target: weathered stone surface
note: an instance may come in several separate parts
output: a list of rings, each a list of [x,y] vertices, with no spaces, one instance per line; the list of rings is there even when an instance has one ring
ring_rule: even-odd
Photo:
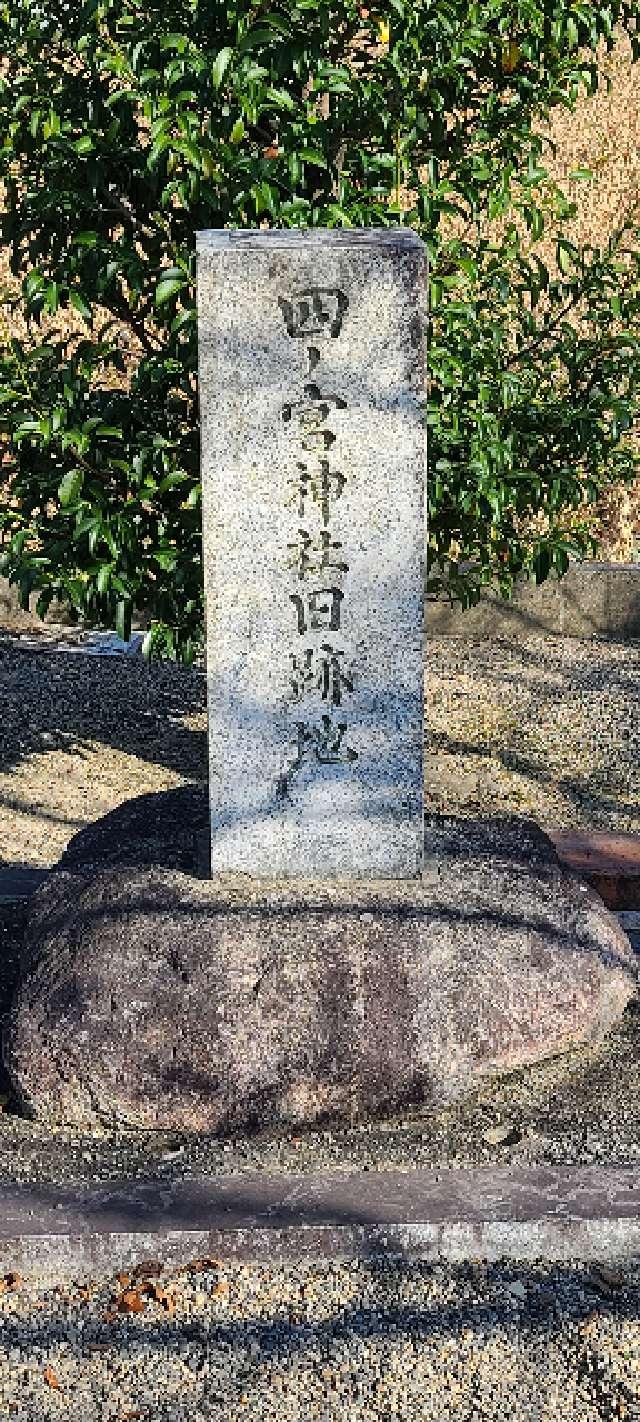
[[[261,882],[232,875],[205,883],[173,871],[137,867],[57,874],[33,899],[27,932],[28,952],[4,1041],[4,1060],[26,1109],[43,1119],[89,1123],[114,1121],[222,1131],[333,1118],[353,1119],[378,1114],[410,1101],[438,1104],[463,1093],[477,1080],[600,1038],[637,991],[636,961],[623,931],[595,894],[558,866],[553,848],[533,826],[470,825],[431,823],[427,867],[420,882],[381,881],[351,886],[309,881]]]
[[[422,412],[424,369],[421,311],[425,297],[425,248],[414,232],[402,229],[212,232],[198,234],[199,384],[202,425],[203,544],[206,595],[212,850],[212,872],[246,872],[256,876],[366,878],[419,876],[422,859],[423,604],[425,427]]]

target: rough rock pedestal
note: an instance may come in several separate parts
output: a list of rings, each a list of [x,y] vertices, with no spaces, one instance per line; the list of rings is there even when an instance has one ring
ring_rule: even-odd
[[[135,866],[133,844],[118,867],[97,868],[95,836],[88,835],[89,873],[79,852],[34,898],[28,933],[29,952],[5,1037],[5,1061],[24,1108],[42,1120],[151,1126],[220,1132],[311,1123],[323,1119],[364,1120],[413,1102],[435,1107],[463,1095],[483,1078],[544,1059],[576,1045],[598,1043],[637,991],[634,955],[616,920],[593,892],[560,866],[550,841],[530,824],[439,820],[429,826],[427,863],[420,880],[343,885],[230,877],[209,884],[172,869],[150,868],[143,846]]]

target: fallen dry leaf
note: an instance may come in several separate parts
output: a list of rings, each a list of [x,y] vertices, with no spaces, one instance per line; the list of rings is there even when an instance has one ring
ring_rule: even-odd
[[[52,1389],[59,1390],[61,1385],[57,1376],[53,1369],[48,1364],[44,1371],[43,1376],[46,1384]]]
[[[151,1281],[144,1284],[144,1291],[148,1297],[161,1304],[169,1312],[175,1311],[175,1302],[167,1290],[155,1282]]]
[[[486,1129],[482,1134],[482,1140],[488,1144],[498,1146],[516,1144],[521,1140],[521,1132],[519,1128],[513,1124],[501,1123],[493,1127]]]
[[[624,1274],[622,1270],[601,1263],[596,1266],[596,1273],[608,1283],[615,1287],[621,1286],[624,1282]]]
[[[117,1301],[117,1308],[120,1313],[141,1313],[145,1308],[145,1302],[141,1293],[137,1290],[125,1290]]]
[[[229,1283],[225,1280],[219,1280],[216,1284],[213,1290],[214,1295],[222,1295],[229,1292]]]
[[[116,1275],[116,1281],[120,1286],[121,1288],[125,1288],[129,1287],[132,1281],[130,1273],[121,1272]]]
[[[591,1281],[602,1291],[609,1293],[623,1285],[624,1281],[624,1275],[618,1270],[604,1264],[596,1264],[591,1271]]]
[[[22,1277],[17,1271],[9,1271],[4,1277],[4,1281],[8,1289],[13,1291],[19,1288],[22,1283]]]

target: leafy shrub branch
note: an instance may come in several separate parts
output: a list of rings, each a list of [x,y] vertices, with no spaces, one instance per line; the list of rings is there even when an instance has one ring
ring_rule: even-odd
[[[566,512],[638,472],[634,438],[640,390],[640,258],[633,220],[602,250],[578,249],[565,236],[573,209],[544,168],[540,128],[555,105],[569,106],[599,83],[596,48],[626,30],[638,60],[637,0],[482,0],[393,0],[365,6],[353,0],[293,0],[286,5],[193,0],[16,1],[0,7],[0,175],[6,192],[0,227],[19,286],[9,318],[24,321],[24,336],[10,340],[0,355],[0,431],[4,448],[0,521],[3,570],[42,614],[55,597],[86,618],[128,632],[134,607],[147,612],[146,652],[190,661],[202,635],[202,599],[194,233],[210,226],[411,224],[425,237],[430,257],[428,426],[430,584],[470,604],[490,581],[507,595],[520,573],[542,578],[591,546],[586,524],[567,531]],[[550,272],[536,249],[551,231],[556,239],[556,269]],[[60,314],[70,308],[77,318],[77,334],[60,334]]]

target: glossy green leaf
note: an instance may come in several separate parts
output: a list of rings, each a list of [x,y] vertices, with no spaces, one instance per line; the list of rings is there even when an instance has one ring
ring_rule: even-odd
[[[233,50],[229,45],[220,50],[216,57],[212,66],[212,79],[213,85],[216,90],[220,88],[233,56]]]
[[[175,278],[173,277],[159,282],[155,291],[155,305],[158,307],[162,306],[180,292],[187,284],[184,278]]]
[[[553,0],[480,7],[453,0],[426,5],[390,0],[381,9],[347,0],[244,6],[177,0],[164,7],[92,0],[56,29],[54,64],[45,6],[13,0],[3,32],[3,71],[0,80],[0,146],[4,202],[0,225],[16,282],[16,332],[0,348],[0,427],[16,500],[0,504],[3,570],[26,592],[51,588],[81,615],[115,616],[115,603],[144,606],[152,620],[151,656],[189,658],[204,628],[194,234],[202,229],[307,226],[354,229],[399,223],[420,233],[430,258],[423,298],[429,380],[421,407],[429,438],[427,582],[470,608],[486,587],[508,597],[516,578],[554,575],[592,548],[588,531],[565,531],[566,515],[634,483],[640,473],[634,429],[640,427],[640,238],[634,225],[597,253],[573,241],[576,183],[587,167],[557,181],[541,134],[552,109],[570,108],[602,79],[601,47],[618,35],[640,52],[636,0]],[[389,49],[361,43],[362,35],[379,38],[379,25],[390,25]],[[64,317],[68,306],[83,316],[69,341]],[[560,256],[549,272],[548,250]]]
[[[77,310],[87,321],[91,321],[92,317],[92,311],[81,292],[72,290],[69,295],[70,305]]]
[[[61,507],[65,508],[76,501],[82,491],[84,480],[84,474],[82,469],[75,468],[68,471],[59,484],[57,492]]]

